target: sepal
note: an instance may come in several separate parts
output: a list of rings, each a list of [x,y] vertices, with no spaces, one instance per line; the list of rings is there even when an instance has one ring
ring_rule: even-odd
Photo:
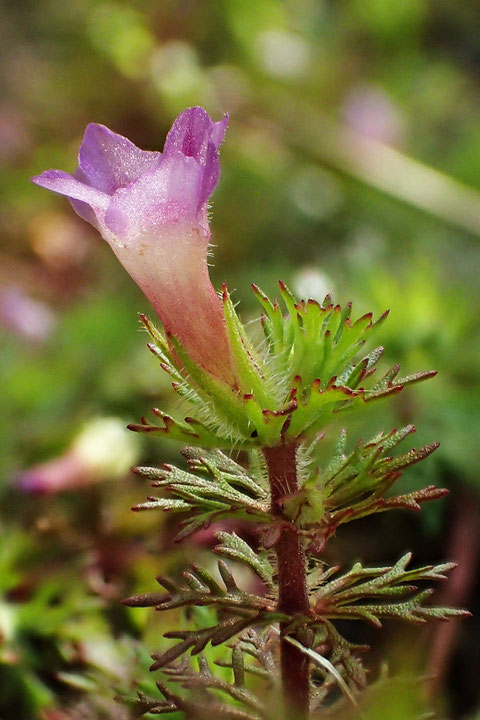
[[[155,408],[152,411],[154,415],[160,418],[163,424],[157,425],[151,422],[143,416],[140,423],[132,423],[127,426],[131,431],[156,435],[164,436],[182,443],[197,444],[207,447],[229,447],[231,444],[231,439],[227,437],[223,437],[212,432],[200,421],[194,418],[187,417],[182,421],[176,420],[159,409]]]

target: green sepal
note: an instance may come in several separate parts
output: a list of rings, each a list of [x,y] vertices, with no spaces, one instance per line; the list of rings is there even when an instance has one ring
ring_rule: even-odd
[[[273,393],[269,391],[268,385],[270,384],[266,377],[264,364],[258,355],[247,336],[244,328],[237,315],[226,286],[222,286],[222,297],[228,335],[241,387],[244,394],[253,394],[262,408],[276,407],[277,399]]]
[[[266,327],[269,329],[265,332],[269,343],[271,353],[278,358],[283,349],[284,337],[284,319],[280,308],[277,302],[272,303],[266,295],[254,284],[252,284],[252,289],[265,312]]]
[[[127,426],[131,431],[161,436],[184,443],[206,447],[219,447],[226,448],[231,447],[232,441],[231,437],[211,431],[202,423],[196,419],[188,417],[183,421],[176,420],[167,414],[158,409],[154,408],[153,413],[162,420],[163,425],[157,425],[142,417],[140,423],[132,423]]]
[[[213,409],[218,415],[222,422],[236,430],[242,435],[248,437],[249,433],[248,421],[243,410],[243,403],[238,391],[210,374],[193,361],[176,338],[171,335],[170,341],[184,367],[206,401],[212,403]]]

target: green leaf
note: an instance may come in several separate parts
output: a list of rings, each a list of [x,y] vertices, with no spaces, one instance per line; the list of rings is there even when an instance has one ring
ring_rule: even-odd
[[[260,554],[255,553],[249,545],[235,533],[217,532],[215,536],[221,543],[214,548],[214,551],[225,556],[245,564],[252,569],[267,586],[273,587],[272,577],[273,575],[273,569],[264,552]]]
[[[152,487],[161,488],[173,498],[166,498],[150,496],[145,503],[138,504],[133,509],[137,511],[152,510],[169,510],[175,512],[190,512],[191,514],[181,525],[181,529],[176,538],[177,542],[221,516],[229,515],[242,516],[255,522],[268,522],[270,518],[270,500],[269,491],[250,477],[243,468],[218,450],[211,452],[195,448],[187,448],[182,451],[187,458],[191,472],[166,464],[159,469],[146,467],[133,468],[135,473],[152,481]]]
[[[158,577],[157,582],[166,589],[167,594],[157,593],[145,594],[133,596],[122,601],[124,605],[135,607],[154,607],[160,611],[168,610],[180,607],[194,606],[198,607],[215,606],[227,610],[231,613],[244,617],[260,611],[274,612],[276,604],[270,599],[240,590],[228,567],[223,561],[218,561],[218,570],[224,584],[225,589],[215,580],[207,570],[194,566],[183,573],[184,584],[177,583],[168,578]]]
[[[426,622],[426,618],[446,619],[450,617],[469,615],[465,611],[449,608],[424,606],[425,602],[434,590],[428,589],[418,592],[412,581],[445,580],[445,574],[456,566],[450,563],[428,566],[411,571],[406,569],[411,559],[411,553],[406,553],[394,566],[381,568],[364,568],[360,563],[356,563],[349,572],[319,586],[314,596],[313,612],[319,616],[331,619],[362,619],[380,628],[382,618],[391,618],[420,623]],[[377,601],[385,596],[390,598],[389,602]],[[370,599],[376,599],[375,603],[364,602]],[[411,596],[404,600],[405,595]]]

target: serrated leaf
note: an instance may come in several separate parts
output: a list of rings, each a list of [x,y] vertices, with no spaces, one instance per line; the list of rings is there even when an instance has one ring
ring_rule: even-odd
[[[198,388],[200,393],[207,402],[213,402],[216,412],[220,414],[223,421],[234,430],[239,431],[242,437],[249,436],[248,423],[242,410],[242,403],[240,395],[231,387],[204,370],[191,359],[180,343],[175,337],[171,335],[170,341],[186,370]]]

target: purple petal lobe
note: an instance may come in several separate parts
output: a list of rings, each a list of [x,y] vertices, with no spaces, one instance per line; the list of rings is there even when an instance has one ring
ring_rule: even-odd
[[[95,227],[101,232],[98,215],[90,205],[85,202],[71,198],[69,198],[70,203],[76,214],[89,223]]]
[[[32,178],[31,181],[40,186],[66,196],[72,199],[80,200],[93,208],[105,210],[108,206],[110,199],[108,195],[85,184],[64,171],[56,170],[48,170],[38,176]]]
[[[79,166],[75,173],[75,177],[87,184],[110,195],[120,188],[128,186],[144,173],[149,171],[157,165],[162,153],[141,150],[126,138],[113,132],[104,126],[92,123],[87,126],[79,152]]]
[[[203,214],[202,209],[218,182],[220,170],[218,150],[224,136],[228,122],[228,115],[220,122],[214,123],[204,109],[199,107],[187,109],[180,114],[174,123],[166,139],[164,150],[164,155],[169,156],[179,152],[185,156],[194,158],[202,168],[202,175],[198,190],[198,197],[197,212]]]
[[[213,143],[211,142],[208,147],[201,185],[199,192],[198,209],[205,205],[217,184],[220,176],[220,167],[218,155],[218,152]]]
[[[225,113],[224,119],[218,122],[214,123],[212,129],[211,134],[211,138],[216,150],[218,151],[220,146],[223,141],[225,135],[229,120],[229,115]]]
[[[191,157],[203,164],[205,163],[208,144],[210,140],[211,130],[213,124],[204,108],[196,107],[184,110],[177,118],[167,136],[164,148],[164,153],[167,154],[178,152]]]
[[[177,118],[167,136],[163,152],[167,154],[173,151],[181,151],[184,155],[193,157],[203,165],[206,161],[208,145],[212,142],[217,152],[224,136],[228,122],[228,115],[220,122],[215,123],[211,120],[207,112],[201,107],[195,107],[184,110]]]

